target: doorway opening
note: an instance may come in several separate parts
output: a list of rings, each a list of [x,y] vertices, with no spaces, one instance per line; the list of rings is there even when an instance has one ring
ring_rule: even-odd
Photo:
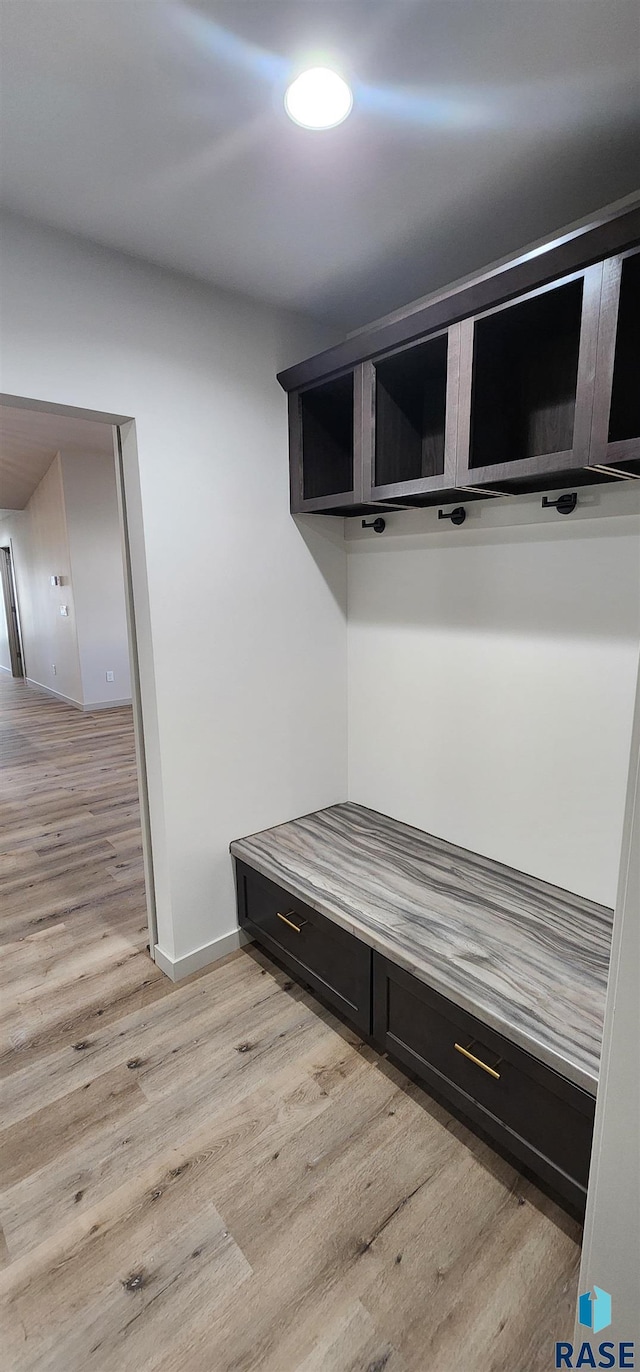
[[[13,678],[24,678],[24,663],[18,610],[12,549],[10,545],[0,547],[0,579],[2,591],[2,606],[4,614],[4,625],[0,625],[0,632],[6,633],[6,647],[8,660],[1,663],[5,670],[10,669]]]
[[[6,939],[60,929],[60,951],[67,935],[70,949],[86,945],[88,962],[96,959],[99,939],[111,939],[117,965],[137,968],[131,983],[153,999],[143,961],[154,956],[157,937],[145,741],[133,583],[129,505],[137,500],[137,451],[133,419],[12,396],[0,396],[0,571],[7,643],[0,666],[2,765],[6,769],[5,870],[9,872]]]

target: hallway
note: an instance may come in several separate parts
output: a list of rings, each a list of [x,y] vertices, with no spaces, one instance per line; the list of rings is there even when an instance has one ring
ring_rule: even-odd
[[[148,958],[131,715],[126,708],[86,716],[17,682],[2,679],[2,1062],[3,1068],[0,1290],[4,1304],[2,1349],[13,1372],[292,1372],[458,1372],[540,1372],[550,1366],[554,1338],[572,1336],[580,1228],[462,1125],[335,1019],[259,952],[241,952],[173,987]]]
[[[85,714],[2,673],[0,677],[0,778],[2,782],[2,847],[0,859],[0,936],[4,961],[3,1024],[11,1020],[10,1034],[2,1049],[3,1068],[13,1071],[72,1038],[82,1038],[100,1017],[103,1023],[155,999],[168,984],[149,959],[131,707]],[[44,1005],[41,989],[45,981],[57,988]]]

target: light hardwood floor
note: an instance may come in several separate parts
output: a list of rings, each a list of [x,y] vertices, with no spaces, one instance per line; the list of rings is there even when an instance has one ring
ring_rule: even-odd
[[[553,1341],[572,1336],[580,1228],[457,1122],[257,952],[242,952],[174,988],[148,958],[131,716],[124,708],[85,716],[0,674],[3,838],[1,882],[3,1105],[0,1282],[3,1298],[2,1359],[14,1372],[184,1372],[542,1372],[553,1365]]]

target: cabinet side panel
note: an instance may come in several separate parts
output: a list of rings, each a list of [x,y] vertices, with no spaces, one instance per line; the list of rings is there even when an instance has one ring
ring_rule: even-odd
[[[603,274],[602,263],[589,267],[584,276],[583,299],[573,441],[573,453],[576,463],[587,466],[589,460],[595,385],[596,379],[599,323]]]
[[[288,397],[289,451],[290,483],[290,503],[291,513],[296,514],[301,512],[303,508],[303,475],[302,452],[302,438],[300,397],[298,392],[291,392]]]

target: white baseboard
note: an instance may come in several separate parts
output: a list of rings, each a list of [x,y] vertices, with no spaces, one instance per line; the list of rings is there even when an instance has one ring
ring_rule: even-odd
[[[12,671],[11,667],[7,667],[3,664],[0,664],[0,670],[7,672],[10,675],[12,675]]]
[[[33,679],[27,677],[26,681],[29,686],[33,686],[47,694],[68,704],[81,711],[85,708],[82,703]]]
[[[26,678],[27,685],[33,686],[49,695],[66,703],[83,712],[89,713],[111,708],[115,708],[132,704],[131,697],[115,700],[90,702],[85,704],[31,678]]]
[[[111,708],[115,708],[132,704],[132,697],[122,699],[105,701],[90,702],[83,706],[84,712],[92,712],[99,711]]]
[[[154,949],[154,960],[163,972],[174,982],[178,981],[186,977],[208,965],[212,964],[253,940],[242,930],[236,929],[177,959],[170,958],[157,944]]]

